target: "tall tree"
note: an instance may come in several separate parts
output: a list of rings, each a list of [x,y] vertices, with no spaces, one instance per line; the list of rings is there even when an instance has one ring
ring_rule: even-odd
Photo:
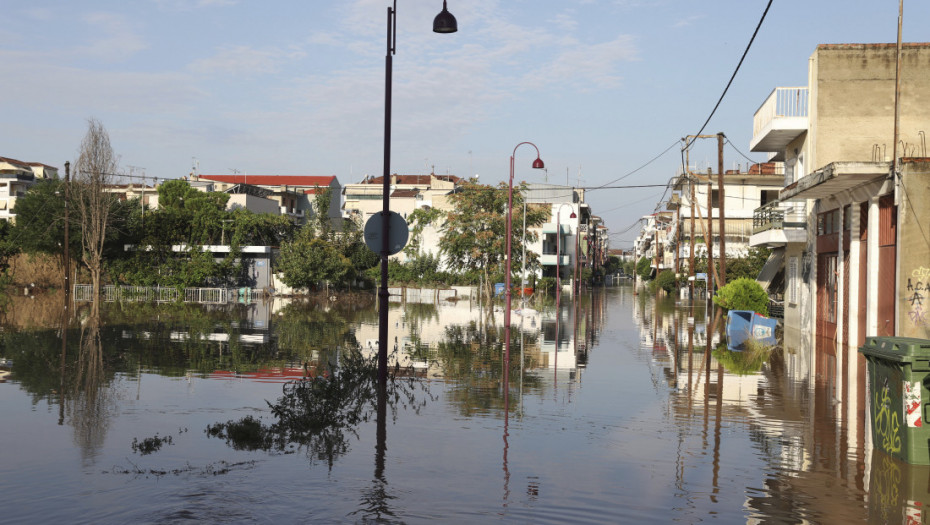
[[[353,268],[351,261],[339,252],[334,245],[322,239],[315,237],[313,227],[305,226],[298,232],[293,240],[282,244],[278,261],[278,266],[282,275],[282,282],[294,288],[314,288],[319,282],[326,281],[336,284],[341,284],[351,277]]]
[[[88,129],[82,141],[76,167],[73,189],[73,202],[77,217],[81,227],[81,259],[91,275],[94,300],[92,310],[93,315],[99,314],[99,298],[104,260],[104,246],[107,235],[107,229],[112,225],[119,200],[116,195],[105,191],[106,187],[114,181],[117,173],[119,160],[112,148],[108,132],[98,120],[91,118],[88,122]]]
[[[506,210],[508,199],[508,186],[502,182],[498,187],[476,184],[468,184],[460,191],[449,196],[454,209],[446,215],[439,246],[448,266],[454,270],[481,274],[485,283],[485,293],[490,296],[492,279],[504,279],[506,257]],[[528,206],[526,210],[526,233],[523,229],[523,192],[526,186],[520,186],[513,195],[512,250],[512,272],[520,271],[523,250],[519,249],[525,236],[527,242],[535,242],[536,234],[528,229],[543,224],[549,216],[549,207]],[[527,253],[528,261],[532,254]]]

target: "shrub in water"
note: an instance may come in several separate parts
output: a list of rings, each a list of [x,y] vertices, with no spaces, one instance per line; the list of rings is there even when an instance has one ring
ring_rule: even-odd
[[[747,278],[740,278],[730,282],[718,290],[716,294],[713,298],[714,303],[719,306],[728,310],[750,310],[764,315],[768,315],[768,310],[769,298],[765,291],[760,284],[753,279]]]

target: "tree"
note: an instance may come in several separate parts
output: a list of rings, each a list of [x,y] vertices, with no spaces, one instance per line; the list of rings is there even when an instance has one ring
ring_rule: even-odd
[[[492,279],[503,279],[505,269],[506,233],[506,210],[508,198],[508,186],[502,182],[497,188],[485,185],[466,183],[462,191],[449,195],[454,210],[446,214],[439,246],[449,268],[459,271],[480,273],[485,283],[485,294],[490,296],[492,288]],[[520,270],[522,258],[521,244],[525,235],[527,242],[535,242],[536,232],[523,230],[523,191],[526,186],[521,186],[513,195],[512,256],[511,270],[515,272]],[[526,228],[540,226],[549,216],[549,207],[528,206],[526,216]],[[528,268],[534,267],[535,255],[528,251],[527,256]]]
[[[332,223],[329,214],[332,198],[332,187],[323,188],[318,185],[314,187],[314,200],[313,204],[315,224],[321,236],[329,236],[332,230]]]
[[[344,283],[352,274],[353,267],[350,260],[340,253],[335,246],[322,239],[314,237],[313,227],[305,227],[300,230],[292,241],[283,244],[278,258],[277,265],[282,274],[282,282],[294,288],[313,288],[320,282],[326,281],[338,284]]]
[[[19,249],[13,241],[13,229],[8,221],[0,221],[0,280],[9,268],[9,259],[18,253]]]
[[[56,257],[63,268],[64,254],[61,244],[64,238],[64,182],[57,180],[38,182],[30,188],[23,197],[18,198],[13,211],[17,217],[7,241],[19,251],[32,255],[40,253]],[[70,238],[72,257],[78,257],[80,252],[80,237],[75,235]]]
[[[104,258],[104,251],[108,230],[113,223],[118,201],[117,196],[104,190],[114,179],[118,169],[118,158],[113,151],[108,133],[102,124],[95,119],[89,119],[87,131],[82,141],[77,161],[72,194],[74,207],[81,231],[81,260],[90,272],[94,299],[91,312],[95,316],[99,314],[99,299]]]

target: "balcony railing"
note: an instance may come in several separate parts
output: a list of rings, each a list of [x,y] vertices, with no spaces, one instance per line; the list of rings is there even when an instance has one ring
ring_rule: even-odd
[[[808,87],[781,87],[775,89],[755,113],[753,121],[753,137],[758,136],[765,127],[777,118],[808,117]]]
[[[754,235],[768,230],[792,228],[803,229],[807,227],[806,218],[806,204],[793,202],[789,203],[783,203],[775,201],[762,206],[754,211],[752,234]]]

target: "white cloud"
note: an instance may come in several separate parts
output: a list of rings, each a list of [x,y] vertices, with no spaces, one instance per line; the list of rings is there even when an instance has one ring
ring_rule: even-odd
[[[261,50],[241,45],[221,48],[214,56],[194,61],[189,65],[188,69],[197,73],[216,74],[224,74],[240,76],[250,76],[278,72],[285,59],[300,57],[302,53],[293,51],[288,53],[275,49],[267,49]]]
[[[132,25],[125,16],[111,13],[98,12],[85,15],[82,20],[87,26],[84,31],[90,42],[77,47],[74,54],[78,56],[98,59],[108,61],[121,61],[148,47],[143,38],[132,29]]]

